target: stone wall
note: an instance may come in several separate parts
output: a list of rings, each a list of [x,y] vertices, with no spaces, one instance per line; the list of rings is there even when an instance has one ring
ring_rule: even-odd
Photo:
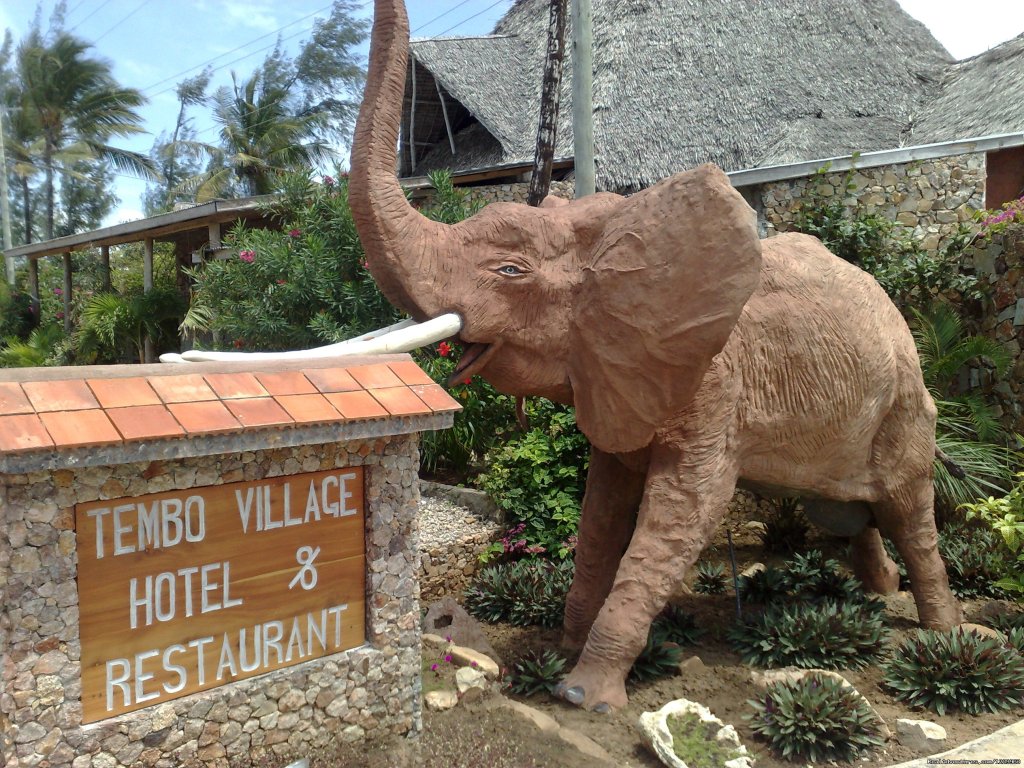
[[[497,202],[510,202],[526,204],[529,190],[529,182],[518,182],[495,185],[490,185],[467,187],[462,188],[469,193],[470,200],[474,201],[479,200],[486,204]],[[552,181],[549,194],[566,199],[573,199],[575,192],[575,183],[571,180]]]
[[[863,212],[878,214],[895,222],[921,239],[924,247],[929,250],[942,247],[949,236],[956,232],[960,224],[970,222],[975,212],[984,206],[985,178],[985,154],[970,154],[946,158],[856,170],[852,172],[831,172],[763,185],[759,191],[760,211],[768,236],[792,229],[792,223],[802,200],[810,188],[825,197],[841,197],[848,208],[860,203]]]
[[[111,768],[122,766],[180,766],[279,765],[317,750],[329,750],[331,743],[415,732],[420,728],[420,650],[418,589],[417,452],[415,437],[407,435],[361,441],[128,464],[0,475],[0,647],[4,651],[0,695],[0,737],[6,766],[61,766]],[[366,466],[367,638],[363,646],[83,727],[74,504],[348,466]]]

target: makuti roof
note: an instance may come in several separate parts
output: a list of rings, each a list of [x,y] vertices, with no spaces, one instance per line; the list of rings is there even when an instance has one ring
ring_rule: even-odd
[[[677,171],[711,160],[727,170],[896,147],[920,106],[936,95],[938,82],[952,58],[921,24],[907,15],[894,0],[594,0],[594,128],[598,187],[624,192],[649,185]],[[548,22],[549,0],[518,0],[488,38],[413,41],[412,50],[417,66],[416,142],[436,146],[417,160],[416,175],[437,167],[469,168],[532,161]],[[567,55],[556,157],[571,157],[571,57]],[[443,89],[454,131],[468,131],[455,137],[457,156],[451,157],[432,74]],[[460,113],[453,99],[466,108]]]
[[[925,105],[919,120],[914,122],[913,143],[929,143],[1024,131],[1024,34],[987,51],[949,66],[943,76],[939,95]]]

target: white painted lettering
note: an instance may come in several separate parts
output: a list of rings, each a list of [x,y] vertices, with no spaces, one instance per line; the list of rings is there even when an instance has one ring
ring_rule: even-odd
[[[144,685],[147,681],[152,680],[155,675],[151,672],[143,672],[143,664],[146,660],[160,655],[160,650],[151,650],[136,654],[134,659],[135,673],[135,684],[136,702],[139,703],[152,700],[159,697],[158,691],[145,692]]]
[[[284,525],[283,520],[272,520],[272,509],[271,486],[265,484],[262,488],[264,499],[264,513],[263,530],[270,530],[280,528]]]
[[[264,665],[268,667],[271,663],[270,658],[270,649],[274,648],[277,655],[277,665],[283,664],[282,655],[281,640],[285,629],[282,621],[271,621],[263,624],[263,641]],[[271,630],[273,630],[273,637],[271,637]]]
[[[131,676],[131,666],[128,659],[118,658],[106,661],[106,711],[110,711],[115,707],[114,696],[114,686],[120,687],[124,703],[119,706],[131,706],[131,691],[128,681]],[[116,677],[113,672],[116,666],[121,668]]]
[[[324,513],[329,514],[335,517],[339,517],[340,511],[338,502],[333,502],[328,500],[328,488],[333,485],[336,490],[339,486],[339,479],[335,476],[331,475],[322,479],[321,484],[321,505]]]
[[[326,627],[327,621],[327,610],[322,610],[319,614],[319,625],[317,624],[313,613],[307,613],[307,632],[309,640],[309,649],[310,653],[314,653],[313,646],[314,639],[319,643],[321,650],[326,651],[327,649],[326,641],[327,631]]]
[[[224,573],[223,580],[223,599],[222,608],[228,608],[237,606],[243,604],[244,600],[241,598],[232,598],[230,595],[230,561],[224,561],[223,566]]]
[[[252,635],[252,657],[250,661],[246,661],[247,647],[246,638],[247,628],[241,628],[239,633],[240,637],[239,642],[239,664],[240,668],[243,673],[254,672],[260,668],[262,655],[261,650],[261,638],[260,627],[258,626],[253,628]]]
[[[100,509],[88,510],[87,515],[95,519],[96,531],[96,559],[102,559],[104,555],[103,540],[103,516],[111,513],[109,508],[98,508]]]
[[[210,574],[220,568],[221,563],[211,563],[200,567],[200,598],[201,608],[200,612],[204,614],[218,610],[222,607],[221,604],[209,598],[209,594],[217,590],[219,586],[219,582],[211,580]]]
[[[134,505],[120,505],[113,508],[114,556],[118,555],[131,553],[135,551],[135,547],[124,542],[123,537],[132,533],[134,527],[122,521],[121,515],[126,512],[134,510]]]
[[[154,577],[153,600],[156,621],[168,621],[174,618],[176,601],[175,578],[176,574],[172,572],[163,572]]]
[[[321,511],[319,506],[318,495],[317,497],[315,482],[311,480],[308,491],[305,515],[305,519],[309,520],[311,514],[314,515],[316,520],[320,520]]]
[[[203,647],[206,645],[213,642],[214,638],[210,635],[196,640],[189,641],[187,646],[196,648],[197,654],[198,684],[201,686],[205,684],[205,663]]]
[[[154,501],[148,509],[142,502],[137,505],[138,525],[138,550],[144,550],[150,546],[155,549],[161,547],[159,521],[159,503]]]
[[[290,490],[290,484],[286,482],[283,487],[284,522],[284,526],[290,526],[299,525],[303,523],[302,517],[291,517]]]
[[[192,576],[199,572],[199,568],[196,566],[182,568],[177,571],[178,575],[182,576],[185,583],[184,590],[185,616],[190,618],[193,614],[193,607],[192,596],[193,592],[192,581]]]
[[[353,497],[354,494],[348,490],[348,482],[356,479],[356,473],[346,473],[339,475],[340,485],[340,505],[341,507],[340,516],[349,516],[357,513],[357,509],[348,507],[347,500]]]
[[[163,547],[170,547],[176,545],[181,542],[184,532],[184,526],[182,520],[182,510],[179,502],[179,506],[173,507],[164,506],[161,510],[161,515],[162,537]],[[173,535],[171,531],[173,527]]]
[[[205,538],[205,502],[202,496],[192,495],[187,497],[184,504],[185,536],[186,541],[193,543],[201,541]],[[180,507],[181,501],[174,500]]]
[[[187,683],[187,671],[186,667],[171,662],[170,659],[172,653],[186,653],[185,646],[178,644],[173,644],[164,650],[162,660],[164,668],[167,672],[178,675],[178,681],[173,684],[166,682],[163,683],[164,691],[168,694],[174,694],[184,689]]]
[[[247,488],[244,502],[242,496],[242,491],[237,489],[235,491],[236,502],[238,507],[239,516],[243,527],[243,533],[247,533],[252,512],[254,495],[254,487]],[[258,496],[257,498],[257,507],[258,505]]]
[[[327,609],[328,613],[334,616],[335,620],[335,628],[334,647],[337,648],[341,646],[342,642],[341,612],[347,609],[347,604],[343,604],[331,607]]]
[[[225,668],[233,676],[238,676],[238,671],[233,652],[232,645],[226,632],[222,640],[222,645],[217,669],[216,678],[219,681],[223,679]]]
[[[130,579],[129,588],[129,600],[130,628],[135,629],[138,625],[138,608],[145,608],[145,625],[148,626],[153,623],[153,614],[152,595],[153,579],[152,575],[147,575],[145,578],[144,594],[140,597],[138,594],[138,579],[134,577]]]

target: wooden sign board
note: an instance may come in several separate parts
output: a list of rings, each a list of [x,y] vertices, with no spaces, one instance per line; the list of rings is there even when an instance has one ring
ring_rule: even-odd
[[[359,646],[365,641],[364,469],[355,467],[76,505],[82,682],[83,723],[91,722]]]

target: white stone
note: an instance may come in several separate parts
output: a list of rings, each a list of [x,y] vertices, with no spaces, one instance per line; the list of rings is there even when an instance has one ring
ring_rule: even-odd
[[[663,763],[670,768],[688,768],[687,764],[674,753],[672,744],[673,740],[667,725],[667,718],[672,715],[697,715],[703,722],[718,726],[719,730],[716,734],[716,739],[728,746],[732,746],[740,753],[738,757],[727,762],[728,768],[751,768],[753,761],[746,753],[746,748],[741,744],[734,728],[726,725],[701,704],[684,699],[678,699],[668,703],[656,712],[644,712],[638,720],[642,738],[645,743]]]
[[[458,704],[458,696],[455,691],[447,690],[437,690],[427,693],[424,697],[424,702],[429,709],[436,711],[443,711],[451,709]]]
[[[487,686],[486,677],[483,671],[470,667],[461,667],[456,673],[456,684],[460,697],[464,700],[471,701],[479,698],[486,692]]]
[[[901,718],[896,720],[896,738],[900,744],[916,751],[932,754],[940,750],[943,746],[948,735],[942,726],[932,722],[923,720],[914,720]]]
[[[449,651],[454,662],[474,668],[478,669],[484,673],[487,678],[493,680],[497,678],[500,673],[499,667],[495,661],[488,656],[469,648],[453,645]]]

